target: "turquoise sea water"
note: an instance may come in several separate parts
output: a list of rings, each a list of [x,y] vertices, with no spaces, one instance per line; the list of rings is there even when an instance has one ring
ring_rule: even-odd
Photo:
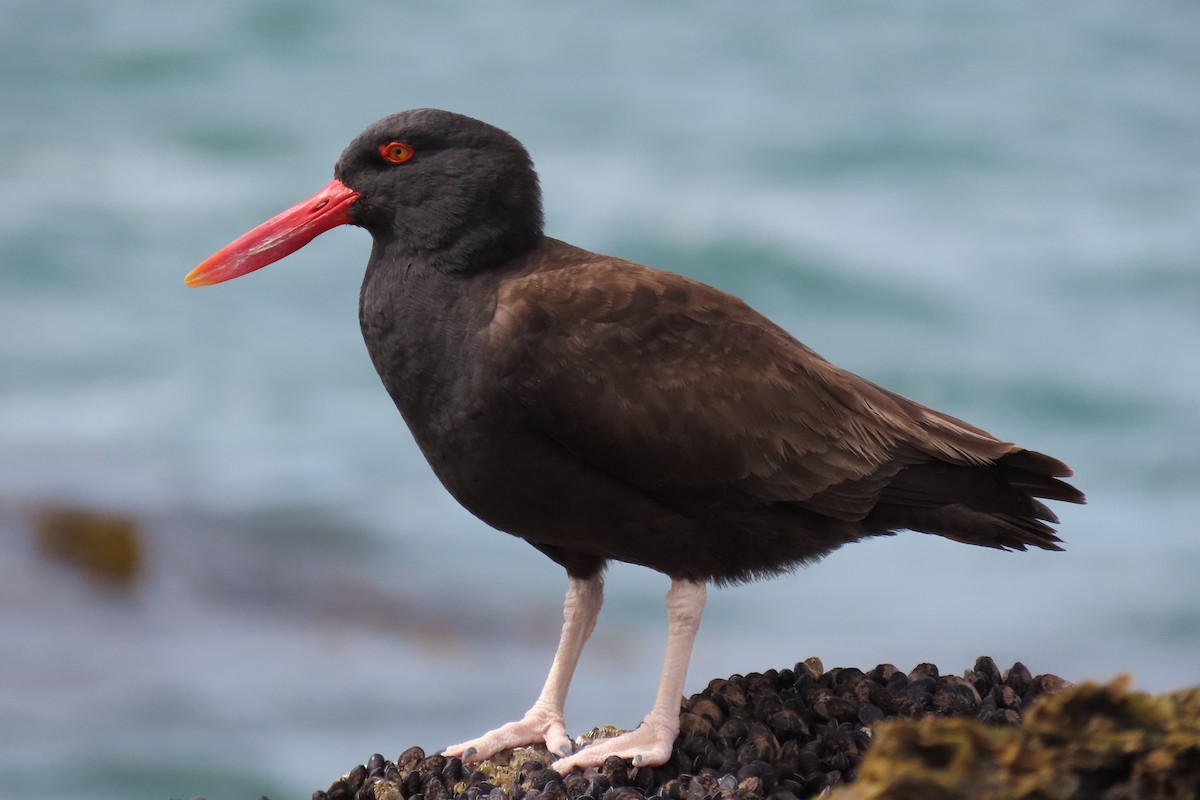
[[[1067,553],[999,554],[911,534],[849,547],[788,579],[711,593],[688,691],[717,676],[787,665],[816,654],[829,666],[930,661],[959,672],[982,653],[1076,680],[1128,671],[1149,690],[1200,682],[1200,30],[1200,9],[1188,2],[1124,2],[636,4],[163,3],[8,0],[0,17],[0,781],[0,798],[302,797],[370,754],[459,741],[522,712],[539,689],[558,633],[562,571],[521,542],[494,533],[457,507],[435,482],[370,368],[356,325],[357,289],[370,245],[364,232],[340,228],[273,268],[218,288],[186,291],[182,275],[225,242],[325,184],[341,147],[372,120],[405,107],[440,106],[508,128],[529,146],[543,179],[549,232],[576,244],[689,274],[742,296],[827,357],[871,379],[1074,465],[1091,505],[1060,509]],[[570,728],[636,723],[651,702],[663,643],[662,576],[618,566],[567,710]],[[117,510],[138,519],[146,551],[145,577],[132,593],[110,592],[37,555],[30,519],[46,502]]]

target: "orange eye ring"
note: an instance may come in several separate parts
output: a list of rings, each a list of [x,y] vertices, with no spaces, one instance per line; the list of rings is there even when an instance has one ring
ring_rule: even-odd
[[[395,164],[401,164],[406,162],[412,158],[415,153],[414,149],[410,146],[402,142],[394,141],[386,144],[380,145],[379,150],[379,154],[385,161]]]

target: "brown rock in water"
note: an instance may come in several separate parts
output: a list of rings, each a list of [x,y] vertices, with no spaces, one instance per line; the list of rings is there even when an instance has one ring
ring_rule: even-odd
[[[108,586],[124,589],[133,587],[140,576],[143,565],[142,547],[137,521],[129,516],[105,510],[66,506],[45,506],[35,514],[34,529],[37,552],[44,558],[64,564]]]

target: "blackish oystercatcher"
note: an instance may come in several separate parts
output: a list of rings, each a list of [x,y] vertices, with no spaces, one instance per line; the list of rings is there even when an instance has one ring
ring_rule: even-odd
[[[544,235],[539,183],[526,149],[511,135],[480,121],[436,109],[400,112],[371,125],[342,153],[329,186],[229,244],[186,276],[189,287],[219,283],[275,262],[335,225],[358,225],[374,238],[360,299],[360,325],[372,362],[437,477],[460,503],[491,526],[524,539],[565,568],[569,577],[561,640],[543,691],[523,718],[444,751],[474,761],[516,745],[544,741],[560,770],[600,765],[613,754],[645,766],[665,763],[677,734],[685,674],[710,583],[733,584],[792,570],[855,540],[907,529],[992,548],[1059,550],[1055,514],[1037,498],[1082,503],[1084,494],[1059,478],[1073,474],[1060,460],[1000,440],[978,428],[889,391],[831,364],[735,297],[689,278],[581,249]],[[655,705],[637,729],[574,751],[562,719],[568,685],[601,606],[603,568],[612,559],[650,567],[669,576],[667,651]]]

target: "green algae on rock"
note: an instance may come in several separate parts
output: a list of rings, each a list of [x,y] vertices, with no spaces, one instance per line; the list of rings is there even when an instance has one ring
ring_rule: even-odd
[[[927,717],[916,720],[889,720],[877,726],[872,745],[861,765],[857,781],[831,794],[835,800],[873,800],[913,798],[949,800],[1083,800],[1087,798],[1155,800],[1194,800],[1200,796],[1200,687],[1160,696],[1129,690],[1130,678],[1124,676],[1106,684],[1089,683],[1040,700],[1027,713],[1022,727],[991,727],[970,719]]]

